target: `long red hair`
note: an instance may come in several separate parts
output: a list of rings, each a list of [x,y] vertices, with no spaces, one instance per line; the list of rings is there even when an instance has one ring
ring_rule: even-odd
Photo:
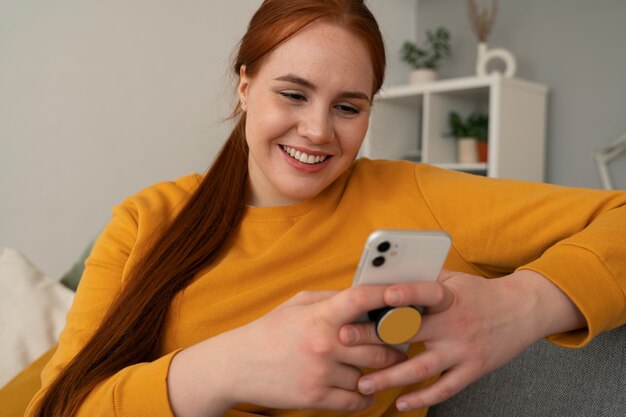
[[[74,415],[88,394],[98,383],[124,368],[137,363],[152,361],[159,357],[160,341],[170,304],[175,295],[190,284],[199,271],[211,264],[241,220],[247,200],[248,152],[245,135],[245,116],[238,104],[232,116],[238,119],[235,127],[198,188],[176,218],[160,232],[153,245],[131,272],[127,283],[90,340],[47,389],[37,408],[36,416],[66,417]],[[242,65],[246,66],[247,75],[253,76],[265,55],[282,42],[312,22],[321,19],[345,28],[360,37],[368,47],[375,76],[373,94],[379,90],[383,82],[386,62],[383,41],[376,21],[362,0],[265,0],[252,18],[247,31],[240,43],[233,69],[237,76]]]

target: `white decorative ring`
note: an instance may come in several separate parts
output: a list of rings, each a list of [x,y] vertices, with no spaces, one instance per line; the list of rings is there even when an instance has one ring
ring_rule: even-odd
[[[514,77],[516,72],[516,61],[512,53],[507,50],[502,48],[488,49],[486,43],[480,43],[478,46],[478,56],[476,68],[476,72],[478,76],[482,76],[487,75],[487,67],[490,60],[499,59],[503,61],[505,65],[505,69],[504,76],[508,78]]]

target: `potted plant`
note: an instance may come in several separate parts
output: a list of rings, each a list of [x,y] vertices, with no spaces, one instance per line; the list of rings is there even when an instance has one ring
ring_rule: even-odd
[[[450,112],[449,117],[449,123],[453,136],[458,139],[458,159],[460,163],[487,162],[488,121],[488,115],[484,113],[474,112],[464,119],[456,112]]]
[[[435,30],[428,30],[426,33],[426,46],[420,47],[413,42],[407,41],[403,44],[401,51],[402,59],[413,67],[411,74],[411,83],[428,82],[436,79],[436,70],[442,60],[448,58],[451,52],[450,45],[450,33],[445,27],[439,27]]]

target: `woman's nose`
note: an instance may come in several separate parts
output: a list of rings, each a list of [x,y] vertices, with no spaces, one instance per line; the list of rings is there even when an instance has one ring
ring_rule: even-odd
[[[318,144],[327,142],[332,139],[333,133],[331,116],[329,113],[328,108],[323,108],[321,106],[317,108],[312,107],[308,109],[309,111],[303,113],[298,126],[298,133],[300,136],[308,138],[312,142]]]

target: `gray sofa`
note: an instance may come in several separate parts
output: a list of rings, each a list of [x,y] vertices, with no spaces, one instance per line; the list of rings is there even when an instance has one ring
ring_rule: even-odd
[[[626,417],[626,325],[609,332],[598,336],[587,346],[581,349],[568,349],[557,346],[545,340],[539,341],[510,363],[475,382],[451,399],[432,408],[427,417],[513,417],[517,416],[532,417]]]

